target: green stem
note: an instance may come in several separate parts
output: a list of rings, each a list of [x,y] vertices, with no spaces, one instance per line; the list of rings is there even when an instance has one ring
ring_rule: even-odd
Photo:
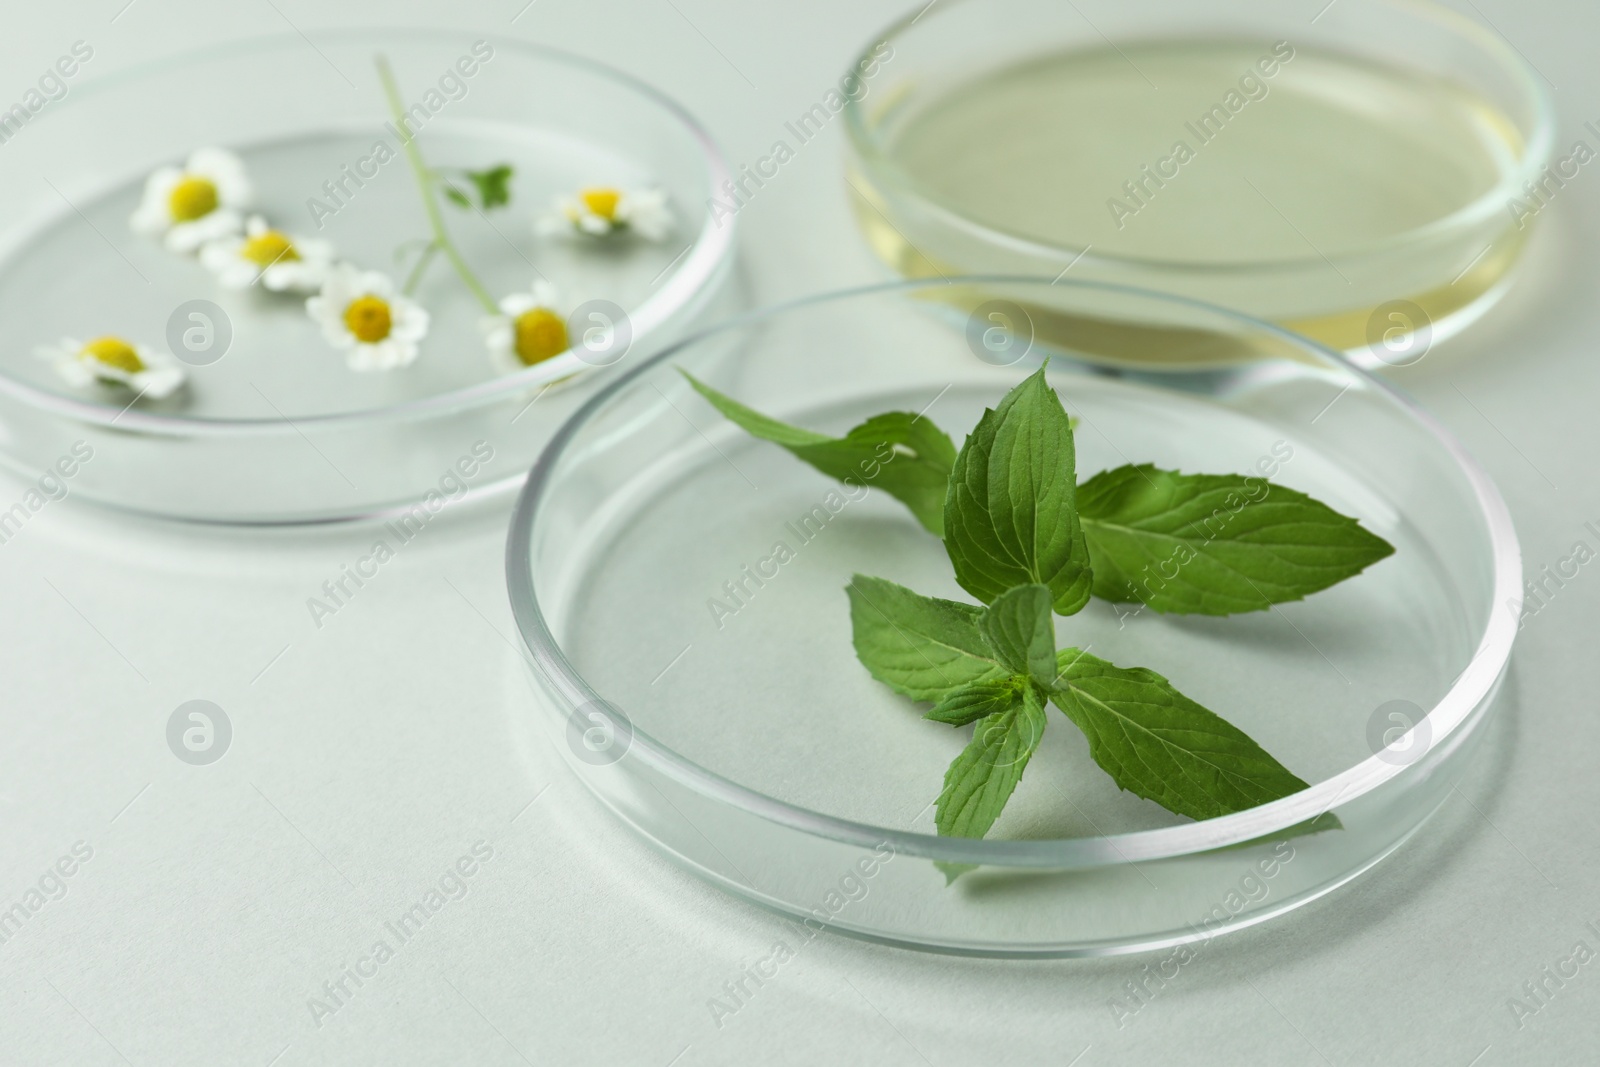
[[[499,308],[487,290],[471,270],[449,237],[431,183],[433,179],[415,143],[415,136],[402,134],[402,146],[417,180],[434,239],[434,247],[443,252],[465,284],[489,314],[499,314]],[[393,74],[385,57],[380,54],[375,61],[398,130],[403,130],[405,122],[403,106]]]
[[[435,242],[429,242],[420,254],[417,262],[402,286],[402,292],[407,296],[412,295],[433,257],[439,250],[439,245]]]

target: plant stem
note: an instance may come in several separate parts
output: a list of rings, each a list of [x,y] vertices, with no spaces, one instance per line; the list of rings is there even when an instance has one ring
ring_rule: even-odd
[[[402,292],[408,296],[412,295],[433,257],[439,251],[439,245],[435,242],[429,242],[420,254],[417,262],[402,286]]]
[[[499,314],[499,308],[487,290],[470,269],[449,236],[432,187],[433,178],[415,143],[415,134],[401,133],[402,147],[417,180],[434,239],[433,247],[443,252],[467,287],[490,315]],[[405,121],[402,101],[393,74],[386,57],[380,55],[375,59],[379,75],[398,130],[403,130]],[[423,261],[427,262],[427,252]]]

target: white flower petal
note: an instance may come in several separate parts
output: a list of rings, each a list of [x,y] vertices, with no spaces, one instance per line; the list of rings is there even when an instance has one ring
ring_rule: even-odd
[[[174,367],[164,367],[150,370],[134,376],[130,384],[147,396],[158,399],[171,395],[183,384],[184,378],[183,372]]]
[[[323,239],[309,238],[303,238],[296,236],[291,236],[294,246],[304,261],[331,262],[334,255],[334,249],[331,242]]]
[[[348,351],[347,365],[358,371],[384,370],[407,365],[417,358],[420,351],[418,344],[425,336],[430,324],[430,313],[398,292],[391,278],[378,272],[362,271],[347,263],[338,263],[326,269],[321,292],[307,300],[307,314],[321,326],[324,337],[335,348]],[[383,300],[390,306],[390,336],[375,343],[364,342],[351,333],[344,319],[351,302],[369,295]]]
[[[374,271],[361,272],[357,279],[355,288],[363,295],[372,295],[388,300],[393,298],[396,293],[396,287],[394,283],[387,275]]]
[[[511,294],[499,301],[499,307],[503,313],[513,319],[527,312],[537,305],[537,299],[529,293],[520,292]]]
[[[243,220],[239,213],[229,208],[220,207],[202,218],[173,225],[166,233],[165,244],[169,250],[182,253],[196,252],[206,242],[237,234],[243,229]]]
[[[545,235],[562,232],[600,238],[619,232],[633,232],[645,240],[658,241],[668,237],[675,222],[665,192],[655,187],[631,190],[602,186],[617,194],[616,204],[608,217],[595,213],[581,197],[557,197],[549,212],[539,218],[535,225],[536,232]]]
[[[480,325],[491,364],[502,374],[515,373],[527,369],[515,350],[516,338],[516,319],[537,308],[544,308],[561,315],[567,314],[556,287],[542,278],[536,278],[526,291],[509,294],[498,302],[504,315],[485,317]],[[564,223],[564,227],[570,230],[570,223]]]
[[[130,228],[147,236],[166,235],[167,248],[178,253],[196,252],[209,240],[243,231],[247,228],[241,212],[250,204],[254,194],[244,165],[236,155],[223,149],[209,148],[194,152],[183,168],[165,166],[158,168],[147,177],[140,205],[130,217]],[[204,178],[216,188],[218,207],[199,220],[177,220],[172,215],[171,196],[177,186],[188,177]],[[257,225],[265,226],[265,221],[252,217],[250,224],[252,234]]]
[[[253,264],[245,260],[238,259],[217,272],[219,282],[223,287],[234,290],[248,289],[258,281],[260,274]]]
[[[87,362],[79,359],[72,353],[63,358],[59,359],[55,362],[55,368],[64,381],[73,386],[79,388],[87,387],[93,384],[95,380],[95,374]]]
[[[530,291],[534,306],[541,306],[555,309],[559,302],[558,292],[554,285],[543,279],[537,279],[531,284]]]
[[[253,189],[242,161],[233,153],[221,148],[202,148],[192,154],[186,164],[186,172],[210,180],[216,187],[221,205],[237,208],[247,207],[253,199]]]
[[[35,354],[51,360],[59,376],[68,384],[76,388],[87,388],[97,385],[113,385],[127,388],[139,393],[141,397],[161,398],[170,395],[183,385],[186,376],[182,367],[168,354],[137,343],[132,346],[142,365],[142,370],[131,372],[123,368],[103,363],[92,357],[86,357],[83,343],[64,337],[57,345],[40,347]]]
[[[269,265],[261,274],[261,284],[270,291],[279,292],[292,291],[313,292],[319,289],[327,275],[327,265],[323,263],[296,261],[289,261]]]
[[[208,269],[219,272],[239,261],[245,242],[242,238],[234,236],[214,239],[202,246],[199,253],[200,262]]]

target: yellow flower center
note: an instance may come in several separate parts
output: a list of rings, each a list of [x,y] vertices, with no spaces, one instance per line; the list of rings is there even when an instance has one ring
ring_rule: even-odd
[[[344,316],[346,327],[361,342],[371,344],[380,342],[389,336],[392,326],[392,315],[389,303],[377,296],[365,295],[352,302],[347,307]]]
[[[240,251],[241,257],[264,268],[279,262],[288,262],[299,261],[301,257],[291,240],[284,234],[275,230],[269,230],[247,240]]]
[[[515,352],[524,365],[532,365],[564,352],[570,347],[567,327],[562,318],[549,308],[537,307],[520,315],[515,322]]]
[[[133,347],[119,338],[106,336],[88,342],[79,353],[79,358],[93,360],[105,365],[133,374],[143,371],[146,367]]]
[[[579,195],[586,208],[595,215],[612,222],[616,221],[615,216],[622,194],[619,190],[607,187],[583,189]]]
[[[217,188],[211,181],[188,174],[172,190],[169,196],[169,212],[176,221],[185,222],[197,220],[211,213],[218,207],[219,199]]]

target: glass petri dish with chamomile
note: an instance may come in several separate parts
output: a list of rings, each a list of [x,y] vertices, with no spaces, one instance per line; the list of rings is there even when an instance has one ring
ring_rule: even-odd
[[[1407,0],[1342,0],[1318,12],[1236,0],[1052,3],[1042,0],[955,0],[904,18],[865,49],[858,69],[874,69],[846,105],[851,150],[848,177],[859,222],[876,254],[901,275],[928,278],[967,272],[1017,272],[1142,286],[1233,307],[1333,346],[1370,365],[1405,365],[1485,312],[1506,290],[1535,217],[1564,184],[1548,163],[1554,134],[1546,81],[1492,31],[1438,5]],[[1140,360],[1190,360],[1193,355],[1134,334],[1122,344]]]
[[[732,257],[734,225],[705,219],[698,206],[727,179],[728,167],[707,132],[680,106],[622,71],[561,51],[460,31],[376,28],[248,39],[102,76],[94,44],[80,41],[39,79],[36,104],[0,114],[0,329],[0,464],[34,478],[41,469],[72,466],[72,492],[106,505],[186,520],[255,524],[330,521],[437,508],[515,486],[553,429],[606,377],[715,310]]]

